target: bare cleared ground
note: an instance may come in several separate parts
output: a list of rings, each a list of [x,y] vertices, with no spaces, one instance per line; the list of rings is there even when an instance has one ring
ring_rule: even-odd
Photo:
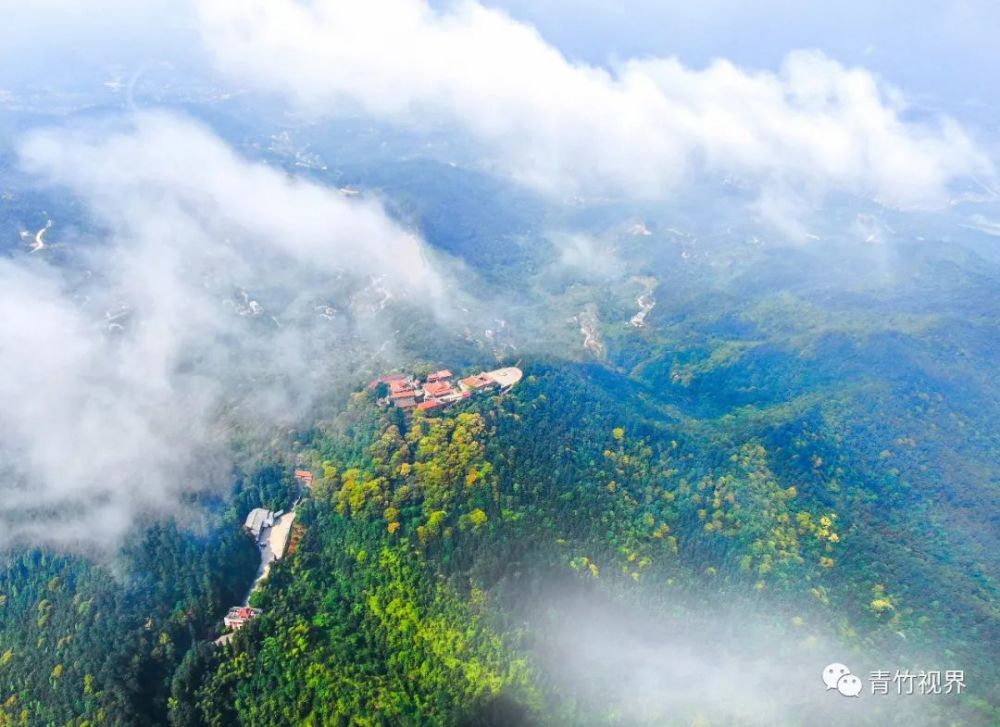
[[[511,387],[520,381],[524,373],[518,367],[508,367],[486,372],[486,376],[493,380],[503,388]]]
[[[242,605],[247,605],[251,594],[258,588],[260,584],[267,576],[272,562],[282,557],[287,544],[296,512],[292,511],[283,514],[276,520],[273,526],[264,530],[258,540],[261,556],[261,562],[255,579]]]

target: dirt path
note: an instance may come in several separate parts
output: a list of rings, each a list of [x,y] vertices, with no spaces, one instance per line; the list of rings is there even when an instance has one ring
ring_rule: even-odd
[[[645,326],[645,320],[650,311],[655,307],[656,303],[652,291],[649,291],[639,296],[637,300],[640,310],[630,320],[629,325],[637,328]]]
[[[45,248],[46,246],[44,239],[45,233],[51,228],[53,223],[52,220],[48,220],[45,226],[36,233],[34,237],[34,243],[32,244],[30,252],[37,252]]]

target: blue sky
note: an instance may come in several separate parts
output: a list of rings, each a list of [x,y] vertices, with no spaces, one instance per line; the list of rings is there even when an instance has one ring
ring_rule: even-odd
[[[989,0],[883,0],[874,3],[856,0],[757,0],[703,0],[696,2],[673,0],[487,0],[484,4],[502,9],[537,26],[547,40],[571,57],[598,64],[616,57],[676,55],[689,66],[702,66],[717,56],[751,68],[775,69],[790,50],[816,47],[845,64],[861,64],[928,103],[965,117],[969,104],[994,104],[1000,93],[1000,77],[990,71],[1000,63],[996,34],[1000,26],[1000,4]],[[30,3],[0,0],[0,87],[16,79],[43,81],[42,69],[52,72],[93,62],[134,64],[166,57],[177,60],[201,57],[190,0],[148,0],[138,3],[115,0],[36,0]],[[455,4],[444,0],[433,0],[437,8]]]
[[[994,105],[1000,91],[1000,78],[991,71],[1000,61],[997,33],[1000,29],[1000,3],[983,0],[860,0],[760,0],[753,2],[737,0],[635,0],[614,3],[603,0],[490,0],[486,3],[535,24],[546,38],[569,55],[597,63],[613,56],[662,55],[677,54],[687,65],[702,65],[715,57],[725,57],[743,66],[775,69],[789,50],[815,47],[846,64],[861,64],[928,102],[962,116],[961,107],[974,102]]]

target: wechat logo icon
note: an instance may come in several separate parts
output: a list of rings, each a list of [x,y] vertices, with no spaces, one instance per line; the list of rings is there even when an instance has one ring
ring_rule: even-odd
[[[860,678],[852,674],[849,668],[843,664],[839,663],[832,663],[823,669],[822,675],[822,679],[828,691],[835,688],[842,696],[851,697],[858,697],[862,690],[862,682]]]

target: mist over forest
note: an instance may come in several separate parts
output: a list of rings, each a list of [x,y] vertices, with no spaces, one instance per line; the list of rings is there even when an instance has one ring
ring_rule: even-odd
[[[995,725],[1000,718],[1000,386],[1000,194],[993,80],[995,10],[984,2],[941,3],[935,8],[710,4],[387,0],[163,0],[147,3],[48,1],[5,9],[0,36],[0,689],[0,725]]]

